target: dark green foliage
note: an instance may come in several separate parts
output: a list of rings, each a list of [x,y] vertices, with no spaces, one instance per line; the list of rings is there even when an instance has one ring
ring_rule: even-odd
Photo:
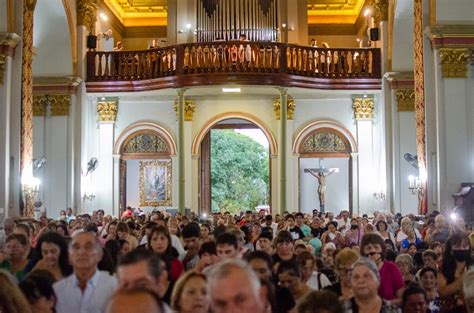
[[[212,211],[223,210],[233,212],[238,212],[244,210],[253,209],[259,205],[268,203],[269,189],[269,163],[268,152],[264,147],[254,140],[244,135],[237,133],[232,130],[211,130],[211,177],[212,199]]]

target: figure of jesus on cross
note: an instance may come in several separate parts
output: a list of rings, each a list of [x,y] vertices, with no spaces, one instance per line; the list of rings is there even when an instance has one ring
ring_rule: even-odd
[[[320,157],[319,162],[319,168],[313,169],[304,169],[304,173],[309,173],[317,179],[319,184],[318,187],[318,193],[320,205],[320,212],[324,212],[325,201],[326,183],[326,177],[330,176],[331,174],[339,172],[339,168],[329,168],[329,169],[324,167],[324,159]]]

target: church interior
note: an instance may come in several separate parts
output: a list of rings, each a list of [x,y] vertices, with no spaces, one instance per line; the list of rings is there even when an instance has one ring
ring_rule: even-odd
[[[212,212],[212,178],[210,136],[214,129],[259,129],[266,142],[269,179],[267,205],[270,213],[350,210],[353,215],[371,214],[375,211],[409,214],[458,211],[466,217],[473,212],[474,178],[474,1],[468,0],[384,0],[0,0],[0,220],[10,216],[30,217],[44,213],[55,219],[63,209],[72,208],[76,215],[100,209],[116,217],[128,206],[145,210],[170,210],[208,214]]]

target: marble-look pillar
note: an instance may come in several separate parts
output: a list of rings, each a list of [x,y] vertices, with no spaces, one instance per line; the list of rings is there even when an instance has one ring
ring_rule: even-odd
[[[177,93],[178,99],[178,211],[183,215],[185,211],[185,156],[185,144],[184,139],[185,135],[184,122],[184,114],[185,100],[184,95],[185,89],[179,89]]]
[[[281,215],[283,212],[287,211],[287,198],[286,200],[287,186],[287,165],[286,167],[287,161],[287,115],[288,109],[286,105],[288,101],[287,88],[279,88],[280,96],[280,119],[279,123],[280,127],[279,139],[280,137],[279,158],[279,168],[280,184],[278,189],[279,193],[279,211]]]
[[[99,119],[99,163],[97,171],[98,172],[96,185],[99,204],[99,208],[104,210],[106,215],[113,214],[114,200],[114,168],[113,147],[115,139],[115,133],[114,135],[116,116],[117,118],[118,106],[118,99],[106,99],[98,102],[96,107]]]

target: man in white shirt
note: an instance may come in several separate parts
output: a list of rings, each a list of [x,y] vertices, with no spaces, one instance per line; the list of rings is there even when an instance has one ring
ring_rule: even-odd
[[[273,232],[273,236],[276,236],[278,227],[278,224],[273,222],[273,218],[272,215],[266,215],[264,219],[264,223],[260,225],[262,226],[260,227],[269,227],[271,228]]]
[[[340,214],[341,218],[337,220],[338,226],[338,230],[344,233],[346,232],[349,227],[350,229],[350,222],[349,213],[347,210],[343,210]]]
[[[107,272],[100,271],[96,268],[103,255],[103,251],[98,238],[91,233],[82,232],[75,235],[72,240],[69,247],[69,259],[74,271],[72,275],[60,281],[56,282],[53,286],[56,296],[56,313],[100,313],[105,311],[107,302],[113,294],[117,286],[117,281],[115,277],[109,275]]]

